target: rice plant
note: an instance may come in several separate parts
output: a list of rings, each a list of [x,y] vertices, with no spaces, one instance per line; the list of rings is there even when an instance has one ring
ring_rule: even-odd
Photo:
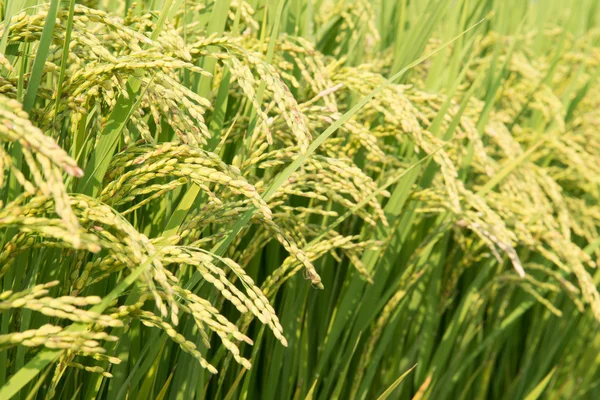
[[[571,399],[600,397],[600,274],[600,97],[600,7],[596,1],[444,0],[410,1],[202,0],[126,1],[0,0],[0,398],[117,399]]]

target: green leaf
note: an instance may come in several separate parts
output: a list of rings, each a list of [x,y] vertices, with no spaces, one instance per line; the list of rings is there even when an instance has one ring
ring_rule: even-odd
[[[557,367],[554,367],[542,381],[538,383],[538,384],[525,398],[525,400],[537,400],[542,394],[547,387],[554,374],[556,371]]]
[[[47,16],[42,33],[33,66],[26,93],[23,102],[23,110],[26,112],[30,112],[34,105],[37,94],[38,88],[40,84],[44,69],[45,63],[48,57],[51,43],[53,37],[56,18],[58,12],[59,0],[52,0],[49,7]]]
[[[415,365],[408,370],[395,380],[378,398],[378,400],[386,400],[400,384],[417,365],[416,363]]]

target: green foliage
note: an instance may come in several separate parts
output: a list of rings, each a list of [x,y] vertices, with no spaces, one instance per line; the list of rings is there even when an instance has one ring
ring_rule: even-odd
[[[600,257],[600,85],[599,9],[596,0],[576,1],[568,8],[559,0],[413,1],[212,1],[64,2],[0,2],[0,366],[0,398],[312,399],[599,398],[600,276],[595,270]]]

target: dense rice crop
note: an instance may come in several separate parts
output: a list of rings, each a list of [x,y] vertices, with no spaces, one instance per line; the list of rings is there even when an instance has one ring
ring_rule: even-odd
[[[599,398],[600,246],[600,7],[596,0],[323,1],[291,0],[36,1],[0,1],[0,398],[121,399],[472,399]]]

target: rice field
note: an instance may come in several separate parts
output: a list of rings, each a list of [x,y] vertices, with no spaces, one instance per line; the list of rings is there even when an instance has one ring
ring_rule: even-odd
[[[244,400],[315,399],[600,399],[600,104],[600,4],[595,0],[396,0],[126,0],[4,0],[0,6],[0,399],[240,399]]]

